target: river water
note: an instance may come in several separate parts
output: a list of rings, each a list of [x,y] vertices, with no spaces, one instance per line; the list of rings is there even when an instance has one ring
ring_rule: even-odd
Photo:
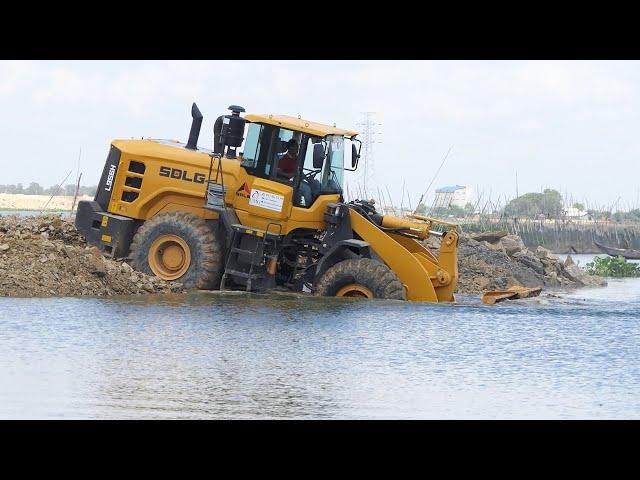
[[[457,305],[438,305],[385,301],[206,292],[181,295],[112,298],[0,298],[0,418],[192,418],[197,419],[310,418],[317,419],[420,418],[433,419],[640,418],[640,279],[611,280],[609,287],[574,292],[485,306],[475,297],[460,297]]]

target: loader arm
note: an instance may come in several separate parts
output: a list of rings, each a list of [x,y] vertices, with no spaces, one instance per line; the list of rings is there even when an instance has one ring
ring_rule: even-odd
[[[440,302],[451,302],[455,299],[453,293],[456,287],[458,278],[457,259],[458,234],[454,231],[450,231],[443,235],[439,255],[437,259],[420,242],[397,233],[386,232],[353,209],[350,209],[350,218],[353,231],[365,241],[369,243],[371,247],[396,274],[407,290],[407,299],[413,301]]]

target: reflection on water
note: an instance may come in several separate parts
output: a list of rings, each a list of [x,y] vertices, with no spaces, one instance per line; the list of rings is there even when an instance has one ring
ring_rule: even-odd
[[[114,298],[0,299],[0,418],[638,418],[640,410],[639,282],[619,283],[610,288],[578,291],[556,298],[546,296],[487,307],[474,298],[462,297],[456,306],[276,295],[202,293],[178,295]]]

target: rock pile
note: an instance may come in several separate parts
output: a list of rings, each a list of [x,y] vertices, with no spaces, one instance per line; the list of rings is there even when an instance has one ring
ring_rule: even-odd
[[[6,216],[0,217],[0,296],[56,296],[136,294],[175,292],[184,291],[180,284],[171,284],[154,277],[133,271],[132,267],[125,262],[106,259],[97,248],[87,246],[71,222],[55,215],[32,217]]]
[[[533,251],[529,250],[518,236],[504,233],[486,233],[474,235],[462,234],[460,238],[458,266],[459,270],[458,293],[467,294],[477,294],[487,290],[501,290],[512,286],[572,288],[586,286],[604,286],[608,283],[601,278],[589,275],[579,267],[568,257],[565,263],[550,251],[540,246]],[[426,244],[435,255],[440,245],[437,237],[430,237]]]

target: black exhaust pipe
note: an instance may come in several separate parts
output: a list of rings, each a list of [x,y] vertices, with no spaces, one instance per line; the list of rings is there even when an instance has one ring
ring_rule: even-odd
[[[195,150],[197,149],[197,142],[199,137],[203,116],[199,110],[195,102],[194,102],[192,106],[191,113],[193,119],[186,148],[188,149]]]

